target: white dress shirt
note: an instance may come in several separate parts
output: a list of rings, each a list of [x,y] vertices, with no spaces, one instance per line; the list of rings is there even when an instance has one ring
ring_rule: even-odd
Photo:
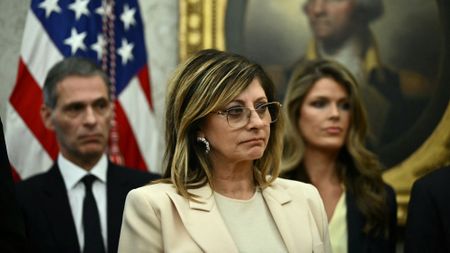
[[[57,163],[63,178],[67,192],[74,222],[76,228],[80,249],[84,249],[84,234],[82,218],[83,202],[85,195],[85,186],[80,180],[85,176],[89,174],[95,175],[99,180],[94,181],[92,188],[97,205],[99,213],[101,230],[105,249],[107,249],[107,207],[106,190],[107,176],[106,177],[108,161],[105,153],[98,162],[89,172],[69,161],[63,155],[59,154],[58,156]]]

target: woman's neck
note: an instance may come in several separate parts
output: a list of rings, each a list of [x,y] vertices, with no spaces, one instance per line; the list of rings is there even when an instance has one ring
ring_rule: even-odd
[[[215,191],[225,196],[236,199],[242,199],[244,200],[249,199],[253,196],[255,191],[255,187],[252,164],[233,164],[233,165],[214,167],[213,173],[213,186]]]
[[[305,152],[303,162],[306,172],[312,183],[318,187],[323,184],[340,184],[337,172],[337,152],[332,152],[314,149],[315,150],[306,148]]]
[[[316,150],[306,149],[304,157],[304,167],[312,183],[318,190],[324,204],[328,219],[330,221],[340,197],[343,192],[343,188],[337,172],[337,152],[333,152],[321,150]]]

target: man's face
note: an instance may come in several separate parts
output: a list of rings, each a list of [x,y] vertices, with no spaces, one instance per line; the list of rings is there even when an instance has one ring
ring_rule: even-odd
[[[308,0],[304,6],[304,11],[308,18],[312,30],[317,40],[338,40],[346,37],[347,34],[351,33],[354,25],[353,17],[356,5],[355,0]]]
[[[55,131],[61,154],[69,160],[82,167],[83,164],[96,163],[101,156],[105,151],[107,146],[111,121],[113,114],[112,104],[108,95],[109,93],[107,86],[101,77],[97,76],[86,77],[76,76],[69,76],[61,81],[56,87],[57,101],[55,108],[50,108],[46,106],[42,106],[41,113],[45,125],[51,130]]]

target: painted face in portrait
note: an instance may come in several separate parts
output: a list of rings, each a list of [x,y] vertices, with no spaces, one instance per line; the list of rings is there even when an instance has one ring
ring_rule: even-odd
[[[226,163],[251,162],[262,157],[269,141],[271,116],[270,117],[269,109],[266,104],[268,100],[259,80],[255,78],[248,87],[231,102],[225,106],[220,111],[209,114],[202,125],[199,137],[204,137],[209,141],[211,148],[210,157],[213,162]]]
[[[333,150],[337,151],[343,147],[345,143],[351,119],[351,111],[348,94],[344,87],[331,78],[322,78],[317,81],[306,95],[299,111],[300,115],[298,125],[300,132],[304,139],[307,148],[311,148]]]
[[[313,33],[318,40],[328,40],[339,41],[352,31],[354,25],[353,14],[355,10],[355,0],[308,0],[304,7],[304,11],[308,18]]]
[[[55,108],[43,107],[42,112],[42,116],[47,127],[55,131],[60,148],[60,152],[68,159],[74,161],[81,159],[95,159],[100,157],[106,150],[113,113],[112,104],[109,99],[107,86],[101,77],[97,76],[88,77],[74,76],[69,76],[61,81],[56,88],[57,96],[57,102]]]

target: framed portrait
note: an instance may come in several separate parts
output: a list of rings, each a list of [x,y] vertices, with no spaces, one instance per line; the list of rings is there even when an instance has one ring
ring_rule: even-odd
[[[317,0],[180,0],[180,59],[183,60],[198,49],[216,48],[239,53],[261,64],[272,78],[278,89],[278,97],[282,101],[290,75],[302,61],[318,58],[329,58],[342,63],[353,73],[359,83],[368,114],[371,137],[369,148],[376,153],[386,168],[383,178],[396,189],[399,208],[399,222],[404,224],[411,186],[416,179],[431,170],[450,163],[450,65],[449,20],[450,6],[447,0],[405,0],[391,1],[383,0],[359,1],[365,4],[355,15],[340,5],[346,0],[324,0],[336,20],[319,20],[320,12],[324,6],[313,6]],[[354,33],[352,40],[338,41],[344,35],[348,37],[348,33]],[[362,23],[361,27],[344,26],[346,19],[348,23]],[[364,22],[350,22],[358,17]]]

